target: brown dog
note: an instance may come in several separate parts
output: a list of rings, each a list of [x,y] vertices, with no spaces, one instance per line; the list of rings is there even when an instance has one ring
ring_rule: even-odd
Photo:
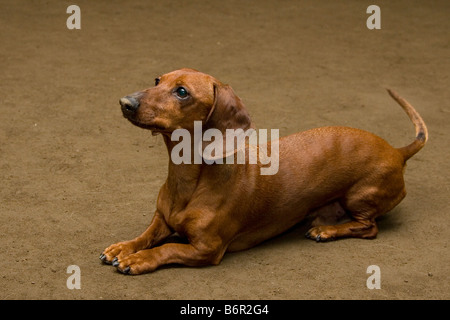
[[[269,143],[279,143],[279,171],[273,175],[260,175],[261,164],[205,164],[175,164],[169,160],[168,176],[159,193],[156,211],[150,225],[143,234],[132,240],[114,244],[105,249],[99,258],[106,263],[112,263],[121,273],[140,274],[153,271],[160,266],[173,263],[191,266],[200,266],[220,263],[225,252],[246,249],[283,232],[301,221],[308,215],[317,216],[312,228],[307,232],[307,237],[320,241],[345,237],[374,238],[377,234],[376,218],[394,208],[405,196],[403,175],[406,161],[423,147],[427,139],[427,129],[421,117],[411,105],[392,91],[388,90],[390,95],[400,104],[415,125],[416,139],[409,145],[402,148],[394,148],[381,138],[365,131],[346,127],[324,127],[294,134]],[[156,86],[123,98],[120,102],[124,116],[137,126],[162,134],[170,155],[177,142],[172,141],[171,136],[175,129],[185,129],[193,133],[195,121],[201,121],[204,129],[216,128],[225,133],[226,129],[248,129],[253,127],[251,120],[241,101],[230,88],[209,75],[190,69],[182,69],[164,75],[156,79]],[[160,243],[175,232],[187,239],[187,243]],[[343,214],[351,219],[332,226]],[[321,225],[327,217],[334,221]]]

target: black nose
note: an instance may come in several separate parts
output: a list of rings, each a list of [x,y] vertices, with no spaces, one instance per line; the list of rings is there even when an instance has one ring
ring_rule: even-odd
[[[135,98],[130,96],[126,96],[122,98],[121,98],[119,102],[122,108],[123,113],[124,112],[131,113],[135,113],[139,107],[139,101]]]

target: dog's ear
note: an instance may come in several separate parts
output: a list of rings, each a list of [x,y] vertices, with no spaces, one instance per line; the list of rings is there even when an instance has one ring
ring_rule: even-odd
[[[214,102],[212,107],[206,120],[206,128],[215,128],[224,133],[226,129],[243,129],[244,131],[250,128],[252,124],[250,117],[240,98],[236,95],[230,86],[221,84],[214,84]]]
[[[253,125],[250,116],[241,100],[234,92],[230,86],[219,83],[214,83],[214,102],[206,119],[204,127],[204,131],[211,129],[216,129],[220,131],[223,139],[223,154],[219,154],[208,157],[204,155],[203,159],[212,160],[223,158],[235,153],[237,148],[231,148],[230,144],[226,145],[226,139],[227,129],[232,129],[234,130],[241,129],[244,133],[253,128]],[[211,142],[203,142],[203,151],[207,145],[211,144]]]

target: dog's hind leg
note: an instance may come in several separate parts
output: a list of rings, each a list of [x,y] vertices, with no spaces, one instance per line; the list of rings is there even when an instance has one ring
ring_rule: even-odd
[[[351,221],[345,223],[334,225],[316,225],[307,232],[306,236],[317,241],[326,241],[344,237],[369,238],[375,238],[378,232],[378,230],[375,219],[395,207],[406,195],[402,173],[398,172],[389,176],[389,179],[376,179],[380,182],[376,184],[364,184],[364,181],[356,185],[339,201],[344,209],[351,218]]]

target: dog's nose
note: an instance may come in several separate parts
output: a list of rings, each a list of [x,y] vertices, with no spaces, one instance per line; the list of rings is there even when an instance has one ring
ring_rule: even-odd
[[[119,102],[121,106],[123,111],[134,113],[136,112],[139,107],[139,101],[135,98],[130,96],[126,96],[122,98],[121,98]]]

